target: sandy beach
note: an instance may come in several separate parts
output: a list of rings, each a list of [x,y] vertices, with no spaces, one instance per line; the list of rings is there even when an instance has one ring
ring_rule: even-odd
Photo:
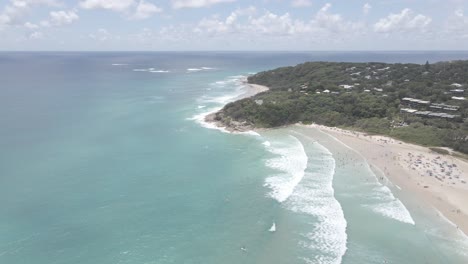
[[[307,126],[319,129],[334,137],[359,153],[366,159],[373,169],[382,173],[395,185],[420,201],[421,206],[430,206],[438,210],[442,215],[453,223],[454,227],[468,234],[468,187],[468,162],[449,155],[443,155],[436,153],[425,147],[407,143],[388,137],[377,135],[369,135],[364,133],[313,124]],[[214,120],[216,112],[205,117],[205,121],[213,123],[220,127],[224,127],[231,132],[240,132],[255,129],[242,123],[233,122],[226,127],[226,124]],[[251,97],[261,92],[267,91],[268,87],[245,82],[248,91],[235,100]]]
[[[441,155],[421,146],[410,144],[384,136],[370,135],[363,133],[318,125],[309,125],[334,137],[359,153],[376,169],[384,173],[387,178],[399,188],[415,197],[423,206],[428,205],[434,207],[455,225],[454,227],[468,234],[468,191],[468,163],[449,155]]]
[[[247,86],[247,92],[235,100],[251,97],[259,93],[269,90],[269,88],[265,86],[256,84],[251,84],[246,82],[248,81],[245,81],[245,85]]]

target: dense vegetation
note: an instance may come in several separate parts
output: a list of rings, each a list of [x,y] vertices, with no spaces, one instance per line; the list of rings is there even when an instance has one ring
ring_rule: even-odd
[[[259,73],[248,78],[249,83],[268,86],[270,90],[252,97],[230,103],[217,113],[215,119],[229,125],[234,121],[256,127],[276,127],[301,122],[344,127],[374,133],[389,135],[407,141],[430,146],[442,146],[449,147],[464,153],[468,153],[468,100],[463,100],[466,94],[464,90],[468,83],[468,61],[454,61],[423,65],[415,64],[354,63],[310,62],[291,67],[286,67]],[[404,97],[409,97],[458,107],[458,111],[451,111],[455,118],[428,118],[401,112]]]

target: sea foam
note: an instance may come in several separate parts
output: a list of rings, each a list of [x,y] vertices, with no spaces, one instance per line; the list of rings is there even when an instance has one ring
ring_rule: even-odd
[[[314,151],[314,157],[311,157],[309,163],[311,167],[307,169],[303,180],[297,187],[285,205],[295,212],[305,213],[316,217],[317,221],[314,225],[314,229],[305,235],[309,241],[304,242],[304,245],[314,250],[318,250],[322,253],[309,258],[312,263],[341,263],[343,256],[347,249],[347,236],[346,231],[347,223],[341,206],[334,196],[333,181],[335,170],[335,161],[331,152],[319,143],[313,143]]]
[[[371,192],[367,197],[369,201],[362,206],[369,208],[374,212],[379,214],[407,224],[415,225],[415,222],[412,217],[410,213],[403,203],[399,199],[395,197],[390,189],[385,185],[384,185],[377,180],[377,176],[375,174],[371,169],[367,162],[365,162],[368,172],[375,177],[375,182],[370,184],[374,185]]]
[[[308,157],[301,142],[295,137],[290,135],[290,136],[283,140],[270,141],[270,146],[267,146],[267,150],[276,155],[274,157],[267,160],[265,165],[278,171],[279,173],[266,179],[265,185],[271,189],[270,196],[280,202],[284,202],[293,192],[295,187],[297,186],[304,176],[305,170],[307,166]]]
[[[217,81],[210,84],[216,91],[216,93],[212,92],[209,94],[203,96],[197,100],[199,104],[197,106],[198,111],[203,110],[203,112],[199,112],[187,119],[195,121],[203,127],[211,129],[215,129],[227,133],[231,133],[224,127],[219,127],[213,123],[208,122],[204,121],[207,116],[216,112],[222,109],[226,104],[235,100],[245,93],[245,85],[242,84],[242,82],[246,77],[242,75],[238,76],[230,76],[221,81]],[[253,131],[247,131],[238,133],[257,137],[261,136],[257,132]],[[225,89],[229,89],[229,92],[225,92],[219,93],[219,89],[223,90]]]
[[[303,260],[310,263],[341,263],[341,260],[347,249],[346,245],[347,241],[346,227],[347,223],[341,205],[335,198],[332,184],[335,171],[335,161],[329,150],[317,143],[313,143],[314,156],[309,158],[301,142],[295,137],[291,135],[279,142],[276,140],[268,139],[269,144],[264,144],[267,149],[277,156],[266,161],[266,165],[283,173],[266,178],[266,186],[271,188],[270,196],[283,204],[287,209],[297,213],[306,214],[313,217],[317,220],[312,222],[312,231],[304,234],[300,244],[315,251],[312,257]]]
[[[415,225],[415,223],[410,213],[403,203],[399,199],[395,197],[390,189],[385,185],[379,182],[376,174],[372,170],[366,160],[361,154],[350,147],[335,137],[329,134],[322,132],[341,144],[350,150],[354,152],[362,158],[366,169],[367,169],[368,173],[374,176],[374,179],[372,191],[367,197],[370,201],[362,206],[369,208],[374,212],[379,214],[393,219],[405,223]],[[388,179],[387,180],[387,184],[394,185]]]

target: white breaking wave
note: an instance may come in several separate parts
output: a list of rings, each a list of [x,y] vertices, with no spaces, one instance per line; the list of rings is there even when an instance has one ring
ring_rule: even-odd
[[[199,68],[188,68],[187,71],[190,72],[194,72],[205,71],[214,70],[217,68],[207,67],[201,67]]]
[[[167,70],[164,70],[152,68],[136,68],[138,69],[133,69],[133,71],[138,72],[143,72],[160,73],[168,73],[171,71]]]
[[[278,171],[278,174],[270,177],[266,179],[265,185],[271,189],[270,196],[281,203],[287,200],[304,176],[304,172],[307,167],[308,157],[301,142],[295,137],[291,135],[284,140],[280,140],[270,141],[270,146],[267,146],[267,150],[276,155],[274,157],[266,161],[267,166]]]
[[[374,212],[379,214],[393,219],[402,222],[410,224],[415,225],[415,222],[412,217],[410,213],[406,207],[399,199],[394,196],[392,192],[389,188],[378,181],[378,177],[371,169],[365,158],[361,154],[350,147],[335,137],[329,134],[322,132],[341,144],[354,152],[358,155],[364,160],[364,164],[369,173],[374,176],[375,182],[371,184],[376,186],[372,189],[372,193],[367,197],[375,199],[374,203],[369,203],[362,206],[369,208]],[[388,179],[386,180],[393,185]]]
[[[129,64],[127,64],[119,63],[110,64],[113,66],[125,66]]]
[[[227,131],[225,127],[220,127],[215,124],[210,122],[206,122],[205,119],[208,115],[212,114],[220,110],[223,107],[215,107],[217,108],[212,108],[209,110],[208,111],[197,114],[190,118],[188,118],[188,120],[192,120],[196,122],[205,128],[218,130],[225,133],[229,133],[229,131]]]
[[[412,217],[410,213],[403,203],[399,199],[394,196],[392,192],[389,188],[378,181],[376,175],[370,168],[367,162],[365,164],[370,174],[374,175],[376,181],[371,185],[375,185],[370,194],[368,198],[375,201],[362,205],[365,207],[369,208],[373,211],[384,216],[394,219],[407,224],[415,225],[415,222]]]
[[[295,189],[285,204],[291,211],[308,214],[313,216],[318,220],[314,224],[314,230],[304,235],[308,240],[303,243],[303,246],[322,252],[307,259],[310,263],[325,263],[329,264],[333,263],[340,264],[347,249],[347,236],[346,232],[347,224],[342,207],[334,196],[333,181],[335,170],[335,161],[330,151],[323,146],[315,142],[314,147],[316,151],[310,162],[311,168],[308,168],[302,181]]]
[[[260,134],[254,131],[236,132],[232,132],[228,131],[225,127],[219,127],[213,123],[207,122],[205,120],[207,116],[216,112],[222,109],[226,104],[234,101],[242,95],[246,93],[246,86],[243,82],[246,80],[246,76],[241,75],[237,76],[228,76],[225,80],[212,83],[210,85],[216,88],[225,89],[229,89],[229,93],[227,95],[224,91],[221,96],[204,96],[198,99],[199,103],[200,103],[197,107],[197,109],[203,109],[206,107],[211,107],[204,112],[196,114],[190,118],[186,119],[195,121],[203,127],[211,129],[215,129],[225,133],[230,133],[247,135],[256,137],[257,138],[261,138]],[[207,70],[216,68],[202,67]],[[211,91],[211,88],[206,89]]]
[[[257,137],[261,137],[262,136],[258,133],[252,130],[249,131],[241,132],[238,133],[241,134],[249,135]]]

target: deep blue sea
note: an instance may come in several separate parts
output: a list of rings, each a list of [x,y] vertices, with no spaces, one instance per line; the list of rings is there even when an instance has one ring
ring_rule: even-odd
[[[203,122],[203,117],[247,92],[243,80],[250,74],[282,66],[288,66],[307,61],[396,62],[422,63],[468,58],[468,52],[155,52],[25,52],[21,53],[1,52],[0,57],[0,264],[143,264],[192,263],[214,264],[225,263],[291,264],[300,263],[456,263],[468,263],[468,239],[452,230],[450,223],[418,209],[415,203],[391,186],[382,185],[363,157],[322,132],[300,127],[236,134],[225,133]]]

